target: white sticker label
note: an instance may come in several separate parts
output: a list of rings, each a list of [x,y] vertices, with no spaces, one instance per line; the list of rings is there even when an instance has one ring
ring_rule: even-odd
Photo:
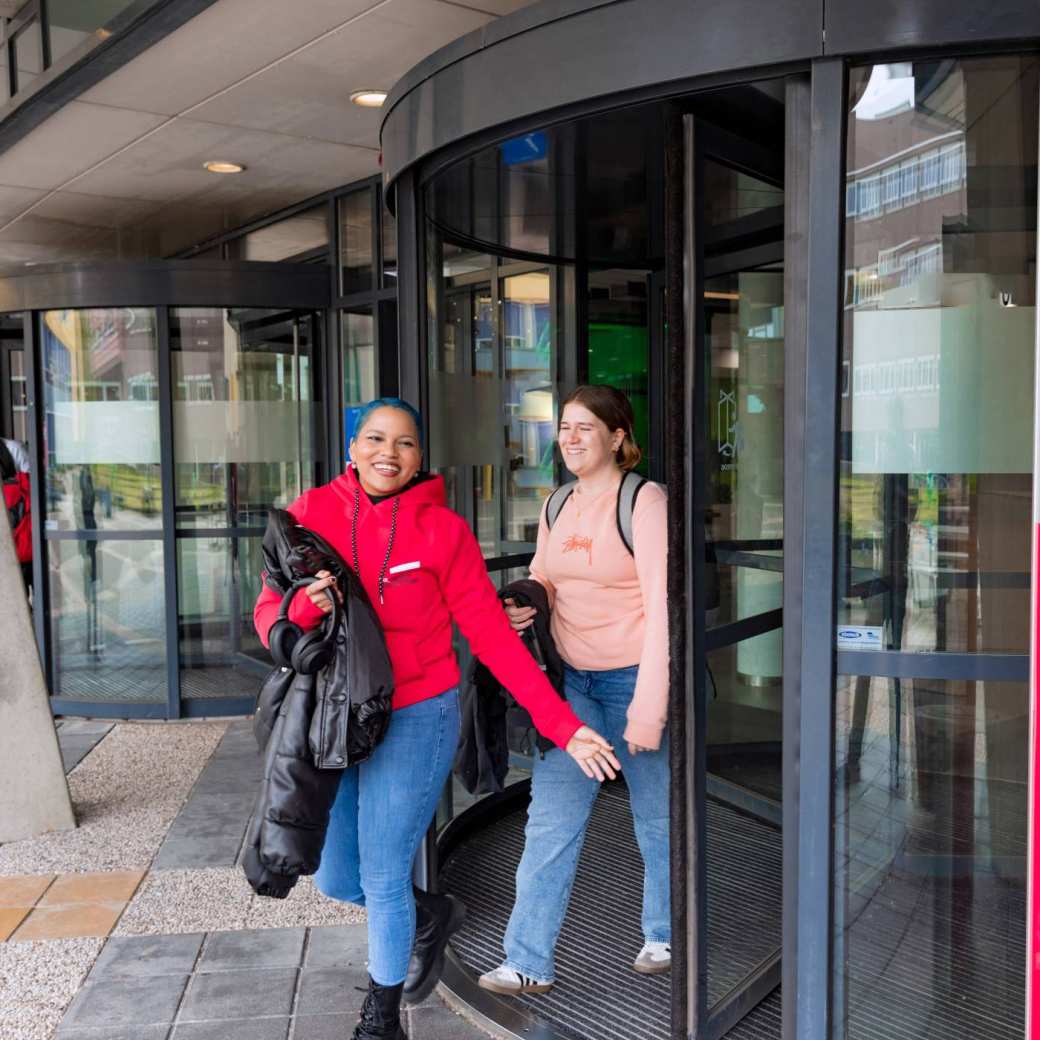
[[[417,569],[419,569],[421,565],[421,561],[413,561],[411,562],[395,566],[389,569],[389,574],[392,575]]]
[[[882,650],[882,626],[865,626],[847,625],[837,627],[837,648],[845,650]]]

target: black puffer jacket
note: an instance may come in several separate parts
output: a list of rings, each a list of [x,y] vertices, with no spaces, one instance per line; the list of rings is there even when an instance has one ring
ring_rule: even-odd
[[[295,582],[326,569],[334,574],[344,598],[341,624],[335,635],[337,649],[329,666],[317,675],[298,674],[287,668],[276,668],[262,684],[253,729],[265,756],[264,777],[247,836],[241,865],[256,893],[284,899],[300,875],[313,874],[319,865],[330,813],[343,769],[367,759],[382,737],[390,719],[393,684],[391,665],[382,631],[363,587],[339,556],[321,537],[302,527],[285,511],[272,509],[264,538],[265,582],[280,593]],[[333,622],[331,614],[323,623],[326,633]]]

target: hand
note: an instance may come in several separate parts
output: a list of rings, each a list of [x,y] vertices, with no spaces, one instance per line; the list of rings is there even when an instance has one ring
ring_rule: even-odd
[[[630,755],[634,756],[642,752],[653,752],[655,749],[648,747],[639,745],[628,740],[627,744]]]
[[[342,604],[342,594],[337,586],[335,577],[327,569],[316,573],[316,581],[305,587],[306,594],[313,604],[324,614],[329,614],[332,610],[332,604],[325,590],[330,588]]]
[[[508,598],[504,602],[507,615],[513,629],[518,632],[530,627],[537,613],[536,607],[519,607],[512,598]]]
[[[566,747],[567,753],[571,755],[588,778],[602,781],[607,778],[614,779],[621,767],[613,752],[612,746],[595,731],[586,725],[582,725],[571,738]]]

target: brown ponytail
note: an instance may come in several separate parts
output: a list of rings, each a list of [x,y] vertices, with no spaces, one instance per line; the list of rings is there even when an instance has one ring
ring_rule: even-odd
[[[611,433],[619,429],[624,432],[624,438],[615,455],[616,462],[623,471],[627,472],[635,468],[642,459],[642,452],[634,440],[634,413],[628,397],[615,387],[603,384],[581,385],[565,398],[560,412],[570,403],[577,403],[586,408],[605,424]]]

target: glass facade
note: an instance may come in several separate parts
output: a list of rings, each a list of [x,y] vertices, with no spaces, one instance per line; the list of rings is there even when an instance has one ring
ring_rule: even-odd
[[[849,96],[839,525],[838,648],[876,647],[905,662],[897,679],[886,661],[872,676],[866,654],[863,674],[841,676],[836,690],[834,860],[836,1037],[872,1037],[868,1007],[882,1003],[906,1022],[901,1036],[940,1038],[962,1031],[975,1016],[993,1036],[1021,1036],[1024,1006],[1026,801],[1029,704],[1027,683],[1002,680],[1001,665],[1029,650],[1030,528],[1033,458],[1039,64],[1035,58],[989,57],[857,67],[852,71]],[[922,653],[949,658],[934,679],[914,670]]]

